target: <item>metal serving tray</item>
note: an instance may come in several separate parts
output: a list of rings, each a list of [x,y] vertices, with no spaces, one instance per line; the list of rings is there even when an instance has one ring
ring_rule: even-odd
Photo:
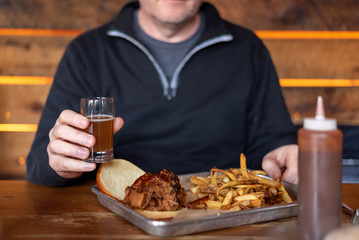
[[[102,205],[149,234],[156,236],[177,236],[206,231],[226,228],[254,223],[263,222],[284,218],[296,216],[298,211],[297,204],[297,186],[289,183],[283,182],[284,186],[294,202],[293,203],[271,206],[262,208],[238,211],[212,210],[183,209],[173,218],[169,220],[152,220],[138,213],[120,202],[101,192],[95,184],[91,189],[97,196],[99,201]],[[208,176],[209,172],[181,175],[179,176],[182,186],[189,192],[190,183],[189,179],[192,176]]]

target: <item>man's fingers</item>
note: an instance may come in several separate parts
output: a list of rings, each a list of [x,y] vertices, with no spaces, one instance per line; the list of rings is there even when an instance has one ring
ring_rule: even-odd
[[[49,143],[48,148],[50,152],[49,153],[49,154],[53,154],[66,156],[79,159],[86,159],[89,155],[89,151],[87,148],[83,147],[61,140],[54,140]]]
[[[267,172],[269,176],[270,177],[274,179],[281,178],[281,170],[278,162],[274,159],[269,156],[265,156],[263,160],[262,165],[263,170]]]
[[[52,169],[60,176],[66,178],[75,178],[80,176],[83,172],[87,172],[95,170],[97,164],[93,163],[89,163],[81,160],[87,158],[89,154],[89,150],[87,148],[83,147],[58,139],[50,142],[47,148],[48,156],[49,154],[49,164]]]
[[[63,125],[63,124],[72,126],[80,129],[84,129],[88,127],[89,123],[89,120],[84,116],[71,110],[66,110],[62,111],[56,123],[58,125]]]
[[[54,157],[49,162],[50,165],[60,176],[65,177],[70,177],[69,172],[79,173],[92,171],[96,168],[96,164],[94,163],[90,163],[78,160],[72,159],[71,158],[57,155],[52,156]]]
[[[298,184],[298,175],[297,171],[292,171],[294,170],[290,168],[286,168],[288,169],[283,173],[282,179],[283,181],[295,184]]]
[[[286,145],[278,148],[267,154],[263,159],[262,165],[263,169],[267,172],[269,176],[275,179],[280,177],[284,181],[297,184],[298,180],[298,146],[294,144],[290,145]],[[282,176],[281,168],[285,169]]]
[[[75,178],[79,177],[84,173],[82,172],[56,172],[58,175],[64,178]]]
[[[90,134],[87,133],[67,125],[58,125],[53,128],[50,132],[50,140],[55,139],[61,139],[87,147],[91,147],[95,144],[96,138]]]
[[[55,170],[59,176],[66,178],[75,178],[80,176],[84,172],[94,171],[96,167],[96,163],[88,163],[84,161],[89,155],[88,147],[94,146],[96,140],[94,136],[84,131],[89,125],[90,123],[88,119],[80,114],[70,110],[64,110],[60,115],[56,122],[55,126],[51,130],[49,134],[50,141],[47,148],[51,168]],[[123,119],[118,117],[114,119],[114,133],[121,129],[124,123]]]
[[[283,181],[289,182],[291,183],[298,184],[298,146],[296,145],[292,145],[290,151],[287,152],[286,163],[286,169],[282,177]]]
[[[122,118],[118,117],[117,116],[114,120],[114,134],[121,129],[124,124],[124,122]]]

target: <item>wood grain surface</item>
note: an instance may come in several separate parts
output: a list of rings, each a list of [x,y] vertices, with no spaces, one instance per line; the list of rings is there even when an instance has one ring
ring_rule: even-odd
[[[352,214],[354,213],[354,209],[359,208],[359,193],[358,184],[343,184],[342,189],[342,200],[343,204],[344,204],[350,208]]]
[[[217,7],[222,17],[230,21],[252,29],[263,30],[261,29],[272,30],[359,30],[358,19],[357,17],[359,0],[288,0],[284,1],[266,0],[206,0]],[[125,3],[129,2],[129,0],[107,0],[103,1],[95,0],[63,0],[59,1],[53,0],[2,0],[0,3],[0,28],[45,28],[68,29],[87,29],[95,27],[108,21],[114,17]]]
[[[96,183],[92,181],[76,186],[60,188],[53,188],[37,185],[24,181],[13,181],[0,180],[0,201],[2,205],[0,208],[0,220],[3,231],[2,235],[3,239],[47,239],[51,238],[60,239],[163,239],[163,238],[151,236],[141,230],[115,214],[100,204],[97,199],[96,195],[91,192],[91,186]],[[288,236],[294,240],[299,238],[296,216],[294,217],[268,222],[254,224],[176,237],[170,239],[194,240],[215,239],[231,240],[238,239],[258,239],[262,240],[275,239],[288,239]],[[348,227],[351,216],[343,211],[342,216],[342,227]],[[351,186],[355,191],[359,191],[359,184]],[[358,204],[358,199],[351,198]],[[343,191],[347,189],[344,184]],[[347,195],[350,197],[350,190]]]

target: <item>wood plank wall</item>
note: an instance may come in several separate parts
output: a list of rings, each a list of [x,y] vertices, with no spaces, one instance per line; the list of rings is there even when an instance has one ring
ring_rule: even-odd
[[[282,84],[284,96],[294,123],[301,124],[304,117],[313,115],[317,95],[323,95],[325,100],[327,115],[338,119],[339,124],[354,125],[359,124],[359,17],[359,0],[207,0],[216,6],[223,18],[256,31],[270,50]],[[0,178],[25,178],[25,160],[34,137],[37,124],[51,84],[51,79],[67,44],[81,32],[95,27],[112,19],[128,0],[1,0],[0,5],[0,151],[2,155],[0,159]]]

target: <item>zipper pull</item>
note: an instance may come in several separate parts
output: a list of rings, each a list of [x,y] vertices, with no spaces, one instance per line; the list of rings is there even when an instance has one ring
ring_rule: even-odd
[[[172,97],[173,91],[173,89],[169,87],[167,89],[167,98],[168,100],[172,100],[173,96]]]

